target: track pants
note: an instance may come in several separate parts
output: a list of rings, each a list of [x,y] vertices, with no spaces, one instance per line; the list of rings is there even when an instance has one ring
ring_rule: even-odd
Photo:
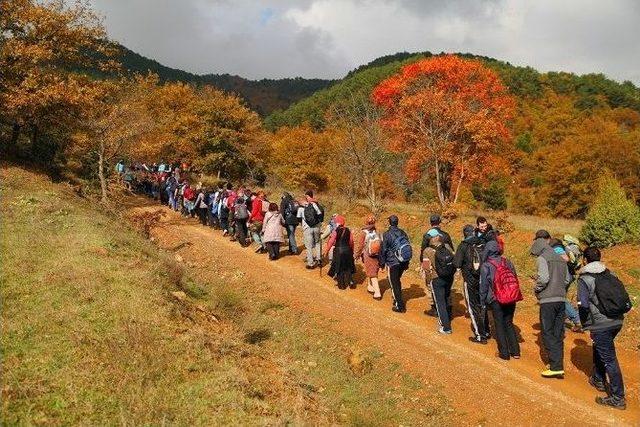
[[[452,306],[450,298],[451,294],[451,290],[453,283],[453,277],[447,278],[436,277],[436,278],[432,280],[432,291],[433,299],[436,309],[440,325],[443,329],[447,331],[451,330]]]
[[[388,280],[391,288],[393,299],[393,303],[395,308],[401,310],[405,310],[406,308],[404,300],[402,296],[401,278],[404,272],[408,267],[408,262],[392,266],[389,266],[387,270]]]
[[[609,389],[612,396],[623,399],[625,396],[623,380],[615,349],[614,339],[620,331],[621,327],[600,331],[592,331],[591,336],[593,343],[593,357],[594,367],[592,376],[597,382],[607,383],[608,376]]]
[[[480,300],[479,283],[477,282],[464,280],[463,285],[464,294],[467,311],[470,317],[472,331],[476,338],[486,338],[490,332],[488,316],[488,311],[483,309],[483,305]]]
[[[551,370],[558,371],[563,370],[564,344],[564,332],[565,302],[549,302],[540,304],[540,319],[542,338],[543,343],[547,351]]]

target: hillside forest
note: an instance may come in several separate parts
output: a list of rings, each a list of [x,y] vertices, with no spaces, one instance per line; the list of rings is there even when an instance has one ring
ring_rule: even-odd
[[[252,82],[231,76],[200,76],[166,68],[108,40],[100,19],[86,4],[62,1],[6,0],[0,6],[0,141],[4,155],[33,164],[54,176],[100,192],[104,202],[108,201],[114,163],[120,160],[145,162],[176,161],[188,163],[194,171],[217,180],[294,190],[306,188],[343,194],[351,200],[365,200],[375,213],[396,200],[429,204],[443,210],[464,207],[570,218],[585,218],[594,202],[600,181],[613,182],[636,216],[640,193],[640,89],[631,82],[618,83],[600,74],[577,75],[565,72],[544,72],[470,54],[401,53],[383,57],[357,68],[339,81],[292,79]]]

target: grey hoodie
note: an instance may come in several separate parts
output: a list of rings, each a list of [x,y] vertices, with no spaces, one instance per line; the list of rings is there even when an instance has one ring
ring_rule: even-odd
[[[555,302],[566,302],[566,296],[567,288],[573,279],[569,271],[567,264],[553,249],[545,239],[539,238],[534,241],[530,251],[531,255],[536,256],[537,272],[536,284],[534,290],[540,304]]]
[[[604,263],[597,261],[585,265],[579,272],[578,285],[578,301],[582,324],[585,330],[600,331],[613,328],[621,327],[623,323],[623,316],[614,319],[608,317],[601,313],[597,306],[599,302],[595,292],[595,278],[591,274],[598,274],[603,272],[607,269]]]

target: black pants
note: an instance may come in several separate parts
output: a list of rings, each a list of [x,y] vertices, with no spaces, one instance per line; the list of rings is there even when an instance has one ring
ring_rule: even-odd
[[[443,329],[447,331],[451,330],[452,306],[450,298],[451,296],[451,290],[453,283],[453,277],[449,278],[444,278],[438,277],[432,280],[432,291],[433,299],[440,324]]]
[[[400,310],[405,310],[406,308],[402,295],[401,278],[404,272],[408,267],[408,262],[397,264],[388,268],[388,278],[392,293],[393,299],[394,307]]]
[[[207,209],[208,223],[210,227],[215,228],[216,228],[218,224],[218,220],[217,215],[212,212],[211,209]]]
[[[274,260],[278,259],[279,255],[280,247],[281,242],[266,242],[265,245],[269,255],[269,259]]]
[[[564,344],[564,330],[565,302],[551,302],[540,304],[540,320],[543,343],[548,354],[550,369],[556,371],[563,370]]]
[[[207,213],[208,209],[206,207],[204,208],[196,208],[198,217],[202,225],[206,225],[207,223]]]
[[[500,357],[504,359],[508,359],[512,356],[520,356],[520,347],[513,323],[514,314],[516,307],[516,303],[508,304],[501,304],[494,300],[490,305],[495,325],[494,335],[497,342]]]
[[[236,230],[236,237],[241,246],[246,246],[247,244],[248,228],[247,226],[246,219],[237,219],[235,220]]]
[[[591,336],[593,343],[593,359],[594,365],[592,377],[598,382],[606,383],[608,376],[609,389],[612,396],[623,399],[625,396],[623,379],[616,353],[614,340],[621,329],[620,326],[615,328],[602,331],[592,331]]]
[[[474,280],[467,280],[465,279],[463,283],[465,299],[467,310],[471,320],[471,327],[475,337],[478,338],[484,338],[489,335],[490,331],[488,316],[488,309],[483,309],[483,305],[480,300],[479,283]]]

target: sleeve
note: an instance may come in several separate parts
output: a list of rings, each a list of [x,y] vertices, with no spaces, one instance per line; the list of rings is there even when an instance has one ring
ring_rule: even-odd
[[[567,265],[566,272],[565,283],[565,287],[568,287],[571,283],[573,281],[573,277],[570,272],[568,267]]]
[[[297,214],[297,218],[303,219],[304,217],[304,209],[302,206],[298,208]]]
[[[590,314],[590,291],[589,287],[586,282],[582,279],[578,279],[577,284],[578,313],[580,318],[581,325],[587,325],[589,320]]]
[[[315,203],[312,203],[312,205],[314,209],[318,215],[321,215],[322,212],[319,207],[317,203],[313,202]]]
[[[454,266],[459,269],[461,269],[463,264],[464,258],[464,245],[461,244],[458,248],[455,253],[454,260]]]
[[[337,237],[336,231],[333,231],[331,234],[327,243],[324,250],[324,255],[326,256],[334,245],[336,241],[336,235]]]
[[[354,242],[353,233],[350,233],[349,240],[349,245],[350,245],[352,252],[354,249]]]
[[[430,239],[427,233],[426,232],[423,236],[421,246],[419,258],[420,262],[424,261],[423,260],[423,253],[425,249],[429,246],[429,241]]]
[[[486,263],[482,265],[479,284],[480,302],[482,306],[486,306],[487,294],[488,296],[489,276],[489,269]]]
[[[387,233],[383,234],[383,235],[380,253],[379,252],[378,259],[379,267],[384,268],[384,267],[386,263],[386,255],[388,243],[388,237]]]
[[[550,279],[549,275],[549,271],[547,262],[544,258],[539,256],[536,260],[537,268],[537,272],[536,285],[534,289],[535,292],[538,293],[544,290],[548,284]]]
[[[354,255],[355,258],[361,257],[364,251],[366,238],[366,233],[362,230],[357,236],[355,240]]]
[[[449,234],[446,234],[446,241],[444,243],[449,245],[452,251],[455,250],[455,247],[451,238]]]

